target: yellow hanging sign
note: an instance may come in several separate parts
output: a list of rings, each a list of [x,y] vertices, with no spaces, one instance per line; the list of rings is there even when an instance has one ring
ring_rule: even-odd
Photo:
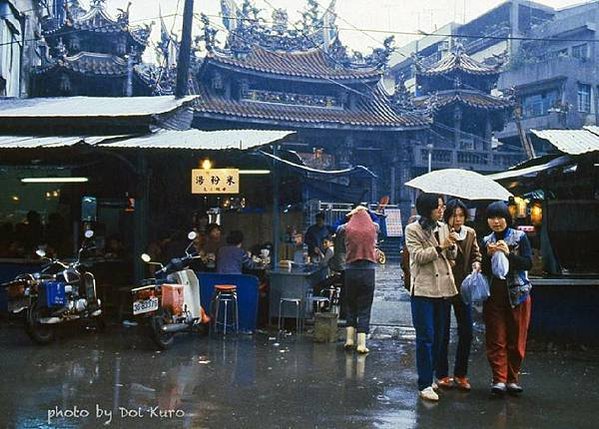
[[[191,177],[191,188],[193,194],[239,194],[239,169],[193,169]]]

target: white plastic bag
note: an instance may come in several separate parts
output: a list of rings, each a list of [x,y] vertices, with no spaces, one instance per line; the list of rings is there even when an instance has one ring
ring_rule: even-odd
[[[508,273],[509,269],[509,261],[506,255],[502,251],[498,251],[493,254],[491,259],[492,271],[495,276],[500,279],[505,279]]]
[[[479,303],[483,302],[489,298],[490,294],[490,289],[486,278],[479,271],[474,271],[467,276],[461,284],[460,293],[462,299],[466,304]]]

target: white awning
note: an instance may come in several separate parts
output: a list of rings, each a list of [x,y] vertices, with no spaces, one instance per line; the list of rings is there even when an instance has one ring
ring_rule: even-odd
[[[16,99],[4,99],[0,104],[0,119],[5,118],[63,118],[90,117],[94,118],[103,117],[124,117],[158,115],[171,112],[196,100],[198,96],[188,96],[178,99],[173,96],[139,97],[96,97],[76,96],[74,97],[40,98]]]
[[[599,129],[597,133],[592,130],[598,127],[585,127],[584,129],[578,130],[530,130],[533,134],[542,139],[548,140],[555,147],[562,152],[571,155],[578,155],[595,151],[599,151]]]
[[[126,137],[129,135],[99,136],[52,136],[48,137],[32,136],[4,136],[0,135],[0,150],[5,149],[25,149],[48,148],[55,148],[72,146],[79,143],[84,144],[94,145],[109,139],[117,139]]]
[[[194,130],[185,131],[163,130],[141,136],[128,134],[99,136],[14,136],[0,136],[0,149],[35,149],[67,147],[79,144],[101,147],[105,149],[116,148],[157,149],[221,150],[230,149],[244,150],[269,144],[282,139],[293,133],[293,131],[241,130],[207,131]]]
[[[236,149],[243,150],[265,145],[282,139],[293,133],[293,131],[242,130],[202,131],[193,129],[185,131],[163,130],[148,135],[100,144],[104,148],[128,148],[151,149],[180,149],[203,150],[213,150]]]
[[[539,172],[565,165],[573,161],[569,155],[563,155],[545,163],[528,167],[520,168],[497,173],[487,175],[487,177],[497,181],[505,179],[526,176],[534,176]]]

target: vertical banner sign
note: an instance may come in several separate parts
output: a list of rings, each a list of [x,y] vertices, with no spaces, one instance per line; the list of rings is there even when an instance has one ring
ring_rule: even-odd
[[[384,212],[386,216],[386,221],[387,237],[399,237],[403,236],[402,224],[401,219],[401,213],[400,209],[393,209],[385,208]]]
[[[191,189],[193,194],[239,194],[239,169],[212,169],[208,170],[204,169],[193,169],[191,176]]]

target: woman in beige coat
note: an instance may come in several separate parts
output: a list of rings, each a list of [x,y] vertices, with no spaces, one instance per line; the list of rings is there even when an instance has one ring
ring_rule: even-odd
[[[451,233],[446,225],[440,222],[444,208],[443,198],[438,194],[420,194],[416,202],[416,208],[421,219],[406,226],[405,240],[410,257],[411,289],[410,287],[413,326],[416,331],[416,354],[418,377],[418,388],[422,399],[437,402],[439,398],[433,387],[433,379],[442,341],[446,317],[450,304],[449,299],[457,294],[450,260],[455,259],[457,250],[455,233]]]

